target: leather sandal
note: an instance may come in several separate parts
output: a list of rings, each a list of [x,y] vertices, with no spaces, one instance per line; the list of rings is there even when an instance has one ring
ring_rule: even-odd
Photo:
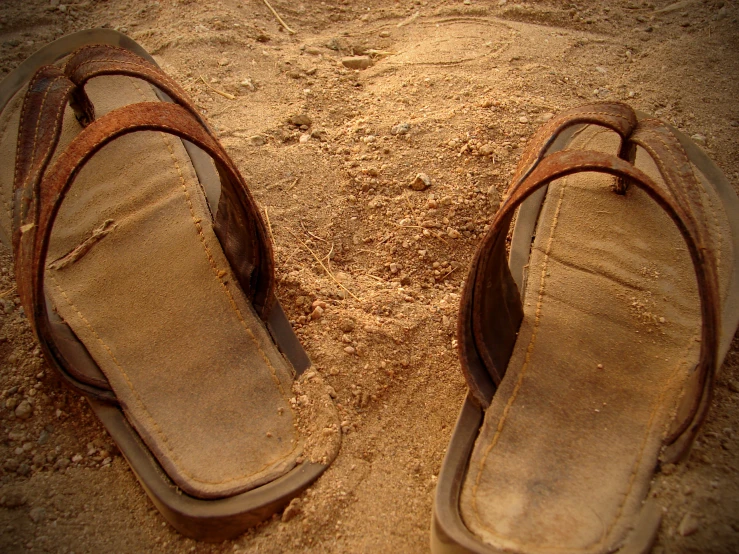
[[[276,298],[272,246],[257,204],[238,170],[183,90],[133,40],[113,31],[97,29],[63,37],[29,58],[0,84],[0,202],[0,239],[12,244],[18,292],[26,315],[47,360],[73,389],[85,395],[156,506],[175,529],[192,538],[216,541],[232,538],[275,513],[316,480],[336,456],[341,441],[336,409],[305,353]]]
[[[662,511],[649,489],[659,464],[679,462],[686,456],[709,409],[715,376],[728,350],[739,320],[739,200],[723,174],[691,140],[665,123],[639,114],[623,103],[599,103],[572,109],[554,118],[536,134],[524,152],[508,194],[475,255],[462,295],[458,328],[459,357],[469,389],[442,466],[435,495],[431,542],[434,553],[576,553],[647,552],[655,541]],[[512,239],[508,232],[515,217]]]

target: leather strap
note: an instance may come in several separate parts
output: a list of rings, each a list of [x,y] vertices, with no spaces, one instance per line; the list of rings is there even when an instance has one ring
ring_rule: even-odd
[[[243,206],[245,212],[254,206],[242,178],[216,139],[209,134],[184,108],[174,104],[155,102],[129,105],[112,112],[94,122],[80,133],[60,156],[49,170],[40,189],[39,208],[33,220],[29,219],[24,225],[30,226],[26,234],[34,239],[21,244],[22,250],[32,246],[32,255],[22,251],[23,266],[18,267],[18,278],[32,284],[31,297],[24,299],[30,314],[36,321],[40,335],[46,320],[45,296],[43,290],[45,263],[53,223],[65,196],[76,176],[88,160],[106,144],[122,136],[136,131],[155,130],[170,133],[190,141],[208,153],[214,160],[224,183],[224,188],[231,190],[241,187],[244,199],[248,199],[251,206]],[[258,249],[259,242],[269,246],[269,241],[253,240],[255,263],[260,263],[260,257],[271,257],[271,251],[263,252]],[[255,291],[255,283],[249,282],[246,290]],[[254,226],[266,236],[265,230],[259,225],[260,219]],[[261,293],[272,299],[272,289]]]
[[[46,66],[39,69],[30,82],[22,107],[15,160],[13,218],[13,247],[16,254],[15,261],[17,268],[27,266],[31,263],[31,254],[33,249],[34,221],[38,217],[39,205],[38,201],[42,177],[58,143],[65,108],[73,86],[58,68],[51,66]],[[27,314],[32,314],[30,300],[34,283],[31,279],[22,278],[22,273],[16,273],[18,292]],[[35,328],[34,318],[29,318],[31,326]]]
[[[690,253],[697,279],[703,325],[699,361],[694,373],[697,388],[692,396],[687,414],[666,440],[667,445],[676,445],[675,452],[680,455],[687,451],[707,412],[716,368],[719,331],[719,294],[717,268],[701,212],[693,206],[700,206],[694,175],[691,180],[685,171],[690,164],[684,152],[678,149],[654,122],[647,122],[633,141],[656,153],[663,162],[667,191],[660,187],[645,174],[630,163],[618,157],[600,152],[579,150],[557,152],[545,156],[541,153],[551,141],[538,135],[525,158],[535,162],[522,162],[517,173],[522,175],[513,185],[476,254],[462,296],[461,311],[458,326],[459,347],[462,366],[473,397],[484,407],[488,407],[494,389],[502,378],[513,348],[522,317],[522,305],[507,264],[505,243],[514,212],[531,194],[555,180],[577,172],[592,171],[614,175],[619,180],[633,184],[646,192],[671,218],[681,233]],[[689,164],[675,167],[677,159]],[[480,372],[481,368],[487,371],[488,379]]]
[[[19,294],[30,323],[45,351],[62,366],[65,378],[75,387],[98,398],[109,400],[110,393],[97,383],[89,383],[74,376],[56,342],[57,334],[45,308],[46,300],[43,289],[44,265],[53,222],[63,198],[80,169],[105,144],[122,135],[140,130],[158,130],[174,134],[191,142],[201,148],[215,160],[227,206],[224,210],[226,225],[217,220],[214,228],[240,284],[251,300],[256,312],[265,322],[269,320],[274,302],[274,269],[271,243],[257,206],[239,172],[208,128],[185,107],[163,102],[135,104],[114,111],[85,128],[57,158],[53,168],[47,172],[47,167],[58,144],[65,108],[79,89],[55,66],[47,66],[40,69],[29,82],[21,113],[14,183],[15,192],[13,238]]]
[[[622,144],[630,136],[637,124],[637,118],[633,110],[626,104],[618,102],[601,102],[580,106],[561,113],[551,119],[537,131],[530,141],[513,177],[512,182],[514,186],[524,179],[542,159],[551,145],[564,130],[574,125],[583,124],[594,124],[608,128],[618,133],[622,138]]]
[[[86,84],[92,78],[105,75],[124,75],[145,80],[167,94],[171,99],[191,112],[203,125],[207,127],[197,110],[181,87],[157,66],[132,52],[128,50],[110,45],[97,44],[83,47],[72,54],[65,65],[64,72],[77,87],[78,94],[82,92]]]
[[[518,288],[510,274],[506,253],[506,241],[504,236],[494,244],[488,243],[486,238],[474,257],[463,292],[458,321],[459,350],[463,371],[473,396],[484,408],[488,405],[497,386],[504,375],[523,315],[523,311]],[[617,102],[603,102],[581,106],[562,113],[554,117],[533,136],[517,168],[512,181],[513,189],[537,167],[559,135],[572,126],[582,124],[596,124],[615,131],[622,137],[622,152],[629,153],[623,148],[637,124],[636,115],[628,105]],[[509,225],[513,217],[512,213],[507,216]]]

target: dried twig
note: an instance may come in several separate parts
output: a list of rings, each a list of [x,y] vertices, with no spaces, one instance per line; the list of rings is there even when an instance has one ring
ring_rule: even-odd
[[[295,34],[297,32],[293,30],[282,20],[280,16],[274,9],[267,0],[263,0],[264,3],[270,10],[282,26],[291,34]]]
[[[301,227],[305,233],[315,239],[325,243],[328,243],[328,241],[317,236],[309,231],[308,231],[303,222],[302,219],[299,222]]]
[[[270,236],[273,244],[276,244],[269,216],[268,207],[265,206],[264,210],[265,214],[265,218],[267,223]]]
[[[304,248],[309,252],[324,270],[328,275],[338,286],[344,290],[351,296],[358,301],[362,301],[359,298],[346,288],[343,284],[339,282],[333,274],[326,266],[316,254],[300,237],[288,229],[288,231],[295,239],[299,241]]]
[[[0,293],[0,298],[2,298],[9,295],[15,291],[17,287],[15,286],[17,285],[13,285],[11,288],[4,291]]]
[[[453,267],[452,269],[442,276],[440,277],[439,282],[442,282],[453,273],[456,271],[457,267]]]
[[[285,191],[286,192],[290,191],[298,182],[300,178],[301,177],[297,177],[293,182]]]
[[[419,17],[420,13],[421,12],[417,11],[415,13],[405,20],[397,24],[398,29],[399,28],[409,24],[415,21]]]
[[[201,74],[200,79],[209,89],[210,89],[214,92],[230,100],[235,100],[237,97],[229,93],[219,90],[210,85]]]

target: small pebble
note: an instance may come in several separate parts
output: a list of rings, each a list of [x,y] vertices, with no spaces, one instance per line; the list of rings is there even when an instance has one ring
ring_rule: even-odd
[[[347,354],[351,355],[355,354],[356,351],[354,347],[350,346],[346,346],[344,349],[344,350]]]
[[[254,135],[249,138],[248,141],[251,146],[261,146],[265,144],[266,140],[264,136],[260,135]]]
[[[299,498],[294,498],[285,509],[282,515],[281,520],[283,522],[288,522],[294,518],[301,513],[301,508],[300,506],[301,502]]]
[[[431,186],[431,179],[427,174],[423,173],[419,173],[411,183],[410,188],[414,190],[421,191],[425,190]]]
[[[305,133],[300,136],[299,141],[301,144],[305,144],[306,143],[311,139],[311,135],[309,133]]]
[[[686,513],[680,522],[677,530],[680,535],[684,537],[689,536],[695,534],[699,530],[700,524],[699,520],[691,513]]]
[[[396,125],[391,128],[391,135],[404,135],[409,132],[411,127],[410,123],[405,122]]]
[[[45,519],[46,515],[46,510],[42,507],[35,507],[30,510],[29,515],[30,519],[35,523],[39,523]]]
[[[309,126],[312,124],[312,119],[306,114],[296,114],[288,117],[288,123],[295,126],[300,126],[304,125]]]
[[[16,407],[15,412],[16,417],[23,420],[28,419],[32,416],[33,409],[29,402],[24,400]]]
[[[323,308],[319,306],[316,306],[312,312],[310,316],[312,320],[317,320],[321,318],[324,312]]]
[[[372,59],[368,56],[352,56],[342,58],[341,62],[344,67],[355,70],[363,70],[371,67],[373,63]]]
[[[350,318],[343,318],[339,323],[339,329],[344,333],[350,333],[354,330],[355,326],[355,321]]]
[[[460,238],[460,233],[456,229],[450,228],[449,227],[447,234],[451,239],[456,239]]]

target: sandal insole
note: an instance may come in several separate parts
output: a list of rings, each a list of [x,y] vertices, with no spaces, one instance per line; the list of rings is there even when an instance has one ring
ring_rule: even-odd
[[[110,382],[128,418],[170,476],[185,492],[203,498],[227,496],[253,488],[282,474],[294,466],[302,446],[294,426],[294,415],[288,400],[293,374],[241,291],[216,238],[204,193],[180,139],[160,132],[140,132],[123,137],[106,146],[83,169],[65,199],[53,231],[46,274],[46,288],[56,310],[81,340]],[[105,77],[92,80],[87,87],[98,117],[119,106],[140,101],[158,101],[150,85],[128,77]],[[62,259],[107,222],[110,231],[83,256],[65,267],[53,270],[55,260]],[[76,123],[69,109],[65,119],[65,134],[74,136]]]
[[[624,197],[611,192],[612,177],[591,173],[581,173],[550,184],[540,216],[528,266],[524,298],[524,318],[506,374],[488,409],[474,448],[460,501],[460,510],[466,526],[483,541],[498,547],[527,552],[609,552],[623,540],[640,511],[655,466],[657,456],[688,375],[698,359],[701,318],[694,270],[684,242],[667,214],[633,185]],[[728,220],[714,192],[703,195],[706,212],[712,216],[711,231],[721,254],[719,268],[723,301],[732,258],[731,245],[720,235],[729,236]],[[594,127],[584,127],[568,148],[589,148],[615,153],[619,147],[616,134]],[[656,166],[640,151],[636,164],[657,180]]]

